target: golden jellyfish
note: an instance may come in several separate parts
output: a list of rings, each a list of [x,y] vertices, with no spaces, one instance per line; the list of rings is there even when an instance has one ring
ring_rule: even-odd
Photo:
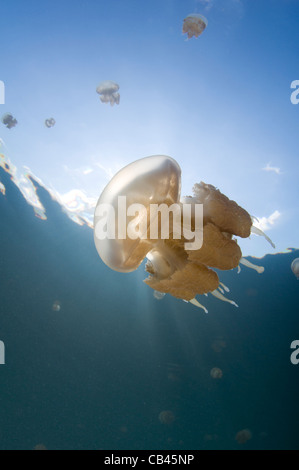
[[[163,424],[167,425],[171,425],[175,420],[175,416],[173,412],[169,410],[165,410],[165,411],[160,412],[159,417],[159,421]]]
[[[299,258],[295,258],[291,264],[291,269],[295,276],[296,276],[297,280],[299,280]]]
[[[252,438],[252,434],[250,430],[248,429],[243,429],[236,434],[235,439],[240,445],[244,444]]]
[[[188,36],[188,40],[194,36],[196,37],[200,36],[205,29],[208,23],[207,19],[202,15],[194,13],[189,15],[184,19],[183,24],[183,28],[182,30],[185,35],[186,32]]]
[[[219,368],[215,367],[211,369],[210,374],[213,379],[221,379],[223,377],[223,373],[221,369]]]
[[[108,80],[100,83],[96,89],[96,92],[100,95],[100,99],[102,103],[109,103],[109,101],[111,106],[115,104],[119,104],[120,100],[120,94],[118,93],[119,87],[119,85],[112,81]]]
[[[264,268],[253,264],[242,258],[242,253],[235,236],[246,238],[252,233],[265,236],[262,231],[253,226],[252,218],[247,212],[213,186],[202,182],[193,186],[194,197],[180,198],[181,179],[181,170],[177,162],[169,156],[157,155],[138,160],[126,166],[115,175],[104,189],[97,202],[94,218],[94,239],[97,252],[106,265],[116,271],[126,273],[136,270],[146,257],[148,261],[145,268],[149,275],[145,282],[155,291],[166,293],[191,303],[206,310],[194,296],[210,293],[219,299],[237,306],[235,302],[226,298],[224,293],[230,290],[220,281],[216,272],[212,269],[229,270],[243,264],[262,273]]]

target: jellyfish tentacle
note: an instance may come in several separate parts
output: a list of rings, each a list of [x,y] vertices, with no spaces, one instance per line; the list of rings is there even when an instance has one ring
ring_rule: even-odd
[[[196,298],[194,298],[188,301],[188,302],[204,310],[206,314],[208,314],[208,310],[200,303],[198,302]]]
[[[226,292],[230,292],[230,290],[224,283],[220,282],[220,284]]]
[[[252,225],[251,229],[251,233],[253,233],[259,236],[263,236],[270,244],[275,250],[275,245],[269,237],[260,229],[253,225]]]
[[[252,263],[246,259],[245,258],[241,258],[240,261],[240,263],[249,268],[252,269],[256,270],[259,274],[263,273],[265,268],[263,266],[259,266]]]
[[[233,300],[228,299],[221,294],[218,290],[213,290],[215,291],[211,291],[211,294],[220,300],[225,301],[223,302],[227,302],[235,306],[235,307],[239,307],[238,306]]]

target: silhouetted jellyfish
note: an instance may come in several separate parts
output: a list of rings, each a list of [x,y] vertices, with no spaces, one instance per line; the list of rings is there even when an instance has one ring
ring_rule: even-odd
[[[215,367],[211,369],[210,374],[213,379],[221,379],[223,377],[223,373],[221,369],[219,368]]]
[[[2,123],[9,129],[16,126],[17,122],[17,121],[10,113],[6,113],[8,114],[3,115],[1,121],[2,119]]]
[[[160,292],[155,290],[153,294],[153,296],[156,298],[154,299],[161,300],[165,297],[165,293]]]
[[[240,263],[261,272],[265,269],[254,265],[243,257],[235,236],[246,238],[252,233],[266,235],[254,226],[251,216],[234,201],[230,200],[213,186],[202,182],[193,186],[194,197],[187,197],[180,200],[181,170],[177,162],[170,157],[158,155],[144,158],[128,165],[117,173],[104,189],[97,203],[94,219],[94,239],[96,248],[101,258],[108,267],[120,272],[131,272],[137,269],[146,256],[148,260],[146,270],[150,275],[145,281],[153,290],[169,294],[189,302],[208,311],[194,298],[198,295],[210,293],[219,299],[237,306],[233,300],[228,299],[223,295],[230,290],[219,281],[217,273],[212,269],[229,270],[238,267]]]
[[[50,119],[46,119],[45,122],[45,126],[49,128],[53,127],[54,126],[56,122],[54,118],[48,118]]]
[[[116,83],[108,80],[109,81],[104,81],[99,84],[96,90],[97,93],[100,94],[100,100],[104,103],[110,103],[111,107],[115,104],[119,104],[120,100],[120,96],[118,92],[120,86]]]
[[[296,277],[298,281],[299,279],[299,258],[295,258],[291,264],[291,269]]]
[[[184,34],[187,33],[189,39],[195,36],[196,38],[202,34],[208,23],[206,18],[202,15],[194,13],[189,15],[184,19],[183,24],[183,30],[182,30]]]
[[[159,421],[163,424],[167,425],[171,425],[175,420],[175,416],[173,412],[169,410],[165,410],[165,411],[160,412],[159,417]]]
[[[55,301],[52,306],[52,310],[56,312],[59,312],[61,309],[61,305],[60,301]]]
[[[248,429],[243,429],[236,434],[235,439],[240,445],[244,444],[249,440],[252,438],[252,434],[250,430]]]

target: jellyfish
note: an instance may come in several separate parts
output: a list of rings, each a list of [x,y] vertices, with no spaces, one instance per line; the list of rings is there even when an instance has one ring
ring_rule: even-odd
[[[118,92],[120,86],[116,83],[108,80],[109,81],[104,81],[99,84],[96,90],[96,92],[100,95],[100,99],[102,103],[110,103],[111,107],[115,104],[119,104],[120,100],[120,96]]]
[[[97,251],[103,262],[112,269],[119,272],[126,273],[136,270],[146,257],[147,261],[145,268],[149,276],[144,282],[155,291],[171,295],[191,303],[207,312],[204,306],[199,303],[195,296],[210,293],[219,299],[237,306],[235,302],[224,296],[230,290],[219,281],[218,274],[212,269],[229,270],[238,267],[240,262],[250,268],[257,269],[255,265],[246,262],[242,257],[242,253],[235,237],[247,238],[254,230],[252,218],[247,212],[213,186],[202,182],[194,185],[192,197],[180,198],[181,178],[181,170],[177,162],[169,156],[157,155],[138,160],[128,165],[117,173],[104,189],[97,202],[94,218],[94,240]]]
[[[248,429],[243,429],[236,434],[235,439],[240,445],[244,444],[249,440],[252,438],[252,434],[250,430]]]
[[[291,269],[296,277],[298,281],[299,279],[299,258],[295,258],[291,264]]]
[[[216,367],[215,367],[211,369],[210,374],[213,379],[221,379],[223,375],[223,373],[221,369]]]
[[[17,121],[10,113],[6,113],[8,114],[3,115],[1,121],[2,119],[2,123],[9,129],[16,126],[17,122]]]
[[[187,33],[188,37],[188,39],[192,38],[194,35],[197,39],[197,37],[200,36],[205,29],[208,23],[207,19],[202,15],[194,13],[189,15],[184,19],[183,24],[183,33]]]
[[[54,118],[49,118],[45,120],[45,126],[48,128],[50,128],[54,126],[56,122]]]
[[[61,309],[61,305],[60,301],[55,301],[52,306],[52,310],[56,312],[59,312]]]
[[[171,425],[175,420],[175,416],[173,412],[169,410],[165,410],[165,411],[160,412],[159,417],[159,421],[163,424],[167,425]]]

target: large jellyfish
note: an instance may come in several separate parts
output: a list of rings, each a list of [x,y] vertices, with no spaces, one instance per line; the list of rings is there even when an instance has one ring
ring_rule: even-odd
[[[183,33],[187,33],[188,37],[188,39],[192,38],[194,35],[197,39],[197,37],[200,36],[205,29],[208,23],[207,19],[202,15],[194,13],[189,15],[184,19],[183,24],[183,30],[182,28]]]
[[[8,113],[4,115],[3,114],[1,121],[2,119],[2,123],[9,129],[16,126],[17,122],[17,121],[13,116],[12,114]]]
[[[296,277],[298,281],[299,279],[299,258],[295,258],[291,264],[291,269]]]
[[[196,295],[211,293],[219,299],[236,305],[234,301],[228,299],[223,295],[230,290],[219,281],[217,273],[212,269],[228,270],[238,267],[240,263],[262,272],[263,268],[254,265],[242,258],[241,250],[234,236],[246,238],[252,233],[263,235],[261,231],[254,228],[251,216],[235,202],[230,200],[213,186],[202,182],[193,186],[194,196],[180,199],[181,171],[177,162],[170,157],[158,155],[144,158],[131,163],[116,174],[104,189],[97,203],[94,220],[94,238],[97,251],[104,263],[112,269],[124,273],[136,270],[146,256],[148,260],[146,267],[149,277],[144,281],[155,291],[167,293],[207,310],[195,299]]]
[[[96,90],[97,93],[100,94],[100,100],[104,103],[109,103],[109,101],[112,107],[115,103],[119,105],[120,100],[120,96],[118,92],[120,86],[116,83],[108,80],[109,81],[104,81],[99,84]]]

